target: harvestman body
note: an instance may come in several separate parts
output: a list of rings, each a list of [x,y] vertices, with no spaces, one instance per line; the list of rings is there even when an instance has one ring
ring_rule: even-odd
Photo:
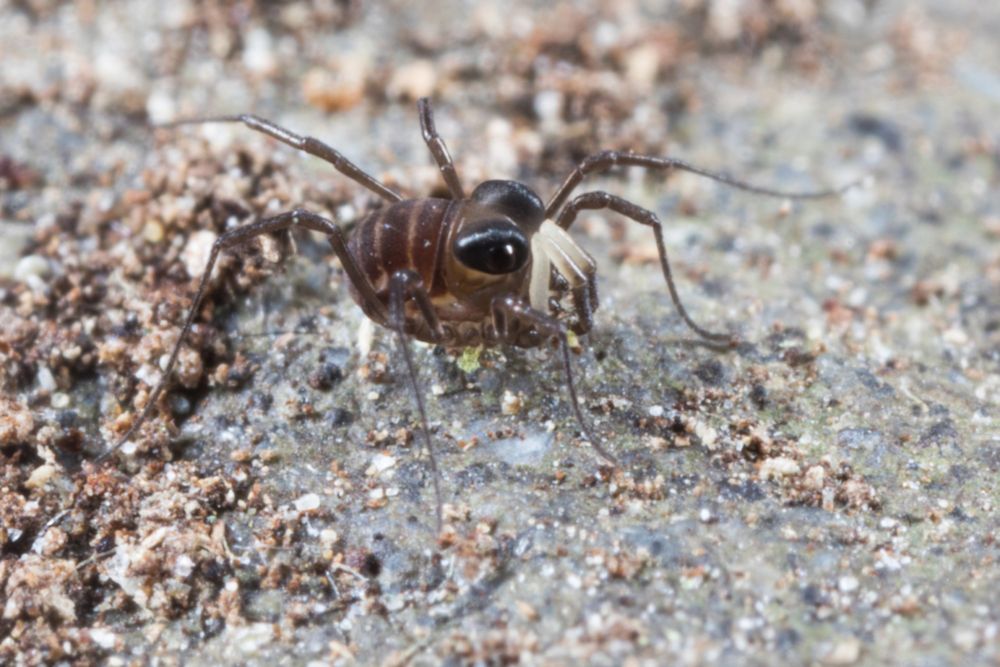
[[[168,382],[184,340],[191,328],[219,253],[263,235],[298,227],[326,234],[349,279],[352,295],[369,319],[396,331],[421,418],[424,442],[432,469],[439,530],[441,523],[441,491],[425,408],[407,338],[450,346],[505,344],[528,348],[555,339],[559,342],[571,404],[583,432],[596,451],[614,465],[618,461],[591,436],[579,405],[571,369],[566,332],[585,333],[591,329],[597,302],[595,261],[566,232],[582,209],[609,209],[652,229],[657,245],[661,268],[673,302],[686,325],[703,338],[725,341],[730,335],[711,333],[694,323],[679,300],[669,265],[660,221],[654,213],[613,194],[596,190],[568,199],[584,177],[619,165],[691,172],[748,191],[776,197],[803,199],[836,195],[847,189],[802,193],[783,192],[756,186],[673,159],[613,151],[600,152],[584,159],[563,182],[546,205],[530,187],[514,181],[491,180],[481,183],[467,197],[444,142],[436,132],[429,100],[418,101],[421,131],[450,192],[451,199],[426,198],[406,199],[356,166],[333,148],[312,137],[304,137],[251,114],[175,122],[167,126],[217,122],[238,122],[331,163],[338,170],[388,203],[362,220],[348,237],[334,222],[301,208],[228,231],[215,241],[191,306],[161,378],[129,430],[102,458],[117,450],[144,423]],[[572,308],[570,321],[559,313],[551,298],[569,292]]]

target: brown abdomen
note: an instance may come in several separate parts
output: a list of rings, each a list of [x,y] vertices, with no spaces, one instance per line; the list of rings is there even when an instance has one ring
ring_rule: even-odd
[[[426,288],[433,295],[440,282],[436,275],[439,263],[439,252],[446,226],[446,218],[453,201],[428,198],[400,201],[373,213],[361,221],[353,233],[348,245],[351,252],[385,305],[388,306],[389,279],[397,270],[408,269],[420,275]]]

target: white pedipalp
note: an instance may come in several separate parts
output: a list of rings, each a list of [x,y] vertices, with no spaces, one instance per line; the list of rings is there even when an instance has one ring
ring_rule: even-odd
[[[551,263],[549,251],[543,238],[537,232],[531,239],[532,265],[529,286],[529,300],[532,308],[544,312],[548,312],[548,303]]]
[[[570,236],[566,231],[550,220],[546,220],[532,239],[532,269],[530,278],[529,297],[532,308],[544,312],[548,312],[549,287],[552,267],[574,288],[585,284],[595,267],[593,259]]]
[[[565,272],[570,271],[580,274],[585,281],[587,274],[592,274],[596,267],[594,261],[589,254],[580,247],[567,231],[550,220],[546,220],[539,229],[539,234],[548,240],[560,253],[566,263],[573,266],[566,266],[566,271],[559,268],[555,257],[550,258],[557,264],[557,270],[573,283],[572,278]]]

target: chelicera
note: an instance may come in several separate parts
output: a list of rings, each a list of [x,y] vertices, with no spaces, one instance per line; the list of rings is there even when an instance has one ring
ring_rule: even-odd
[[[595,261],[567,232],[582,210],[608,209],[651,229],[657,245],[660,265],[672,301],[686,325],[699,336],[714,341],[728,341],[731,335],[710,332],[694,322],[680,301],[670,268],[660,220],[654,212],[606,191],[591,191],[569,198],[586,176],[621,166],[687,171],[746,191],[783,198],[804,199],[832,196],[846,189],[811,192],[785,192],[755,185],[671,158],[614,151],[599,152],[580,161],[546,204],[528,185],[508,180],[486,180],[466,195],[444,141],[437,133],[429,100],[422,99],[417,103],[423,136],[450,193],[450,198],[407,198],[374,178],[327,144],[252,115],[227,116],[175,122],[167,126],[203,123],[239,123],[328,162],[336,169],[386,202],[359,222],[348,236],[335,222],[308,210],[296,209],[227,231],[215,240],[192,303],[161,378],[128,431],[103,457],[118,449],[145,422],[170,379],[184,341],[191,328],[219,254],[261,236],[299,227],[326,234],[350,281],[352,296],[369,319],[396,332],[420,416],[423,439],[431,467],[440,529],[442,504],[439,477],[424,403],[408,338],[450,347],[510,345],[529,349],[556,340],[560,349],[570,403],[581,430],[593,449],[614,466],[618,460],[592,435],[580,407],[570,362],[568,331],[583,334],[591,330],[598,302]],[[559,307],[560,298],[569,296],[569,308]]]

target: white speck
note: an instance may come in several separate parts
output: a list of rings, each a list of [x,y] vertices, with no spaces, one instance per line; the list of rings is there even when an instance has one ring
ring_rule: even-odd
[[[843,593],[849,593],[859,589],[859,583],[858,579],[852,576],[844,576],[839,579],[838,584],[839,590]]]
[[[880,550],[876,556],[876,561],[874,565],[876,569],[881,569],[889,571],[897,571],[903,568],[900,560],[885,550]]]
[[[154,87],[146,101],[146,111],[149,118],[152,123],[165,123],[174,120],[177,114],[176,105],[173,96],[165,89]]]
[[[29,489],[39,489],[44,488],[47,483],[59,470],[53,465],[49,464],[43,464],[34,469],[29,477],[23,484]]]
[[[14,279],[23,282],[27,282],[32,278],[42,278],[50,274],[51,267],[47,259],[38,255],[29,255],[20,259],[15,267],[13,275]]]
[[[118,638],[116,634],[106,629],[100,628],[91,628],[89,631],[89,635],[92,641],[105,650],[110,650],[114,648]]]
[[[308,493],[295,500],[294,503],[295,509],[300,512],[312,511],[320,508],[321,500],[318,494],[312,493]]]
[[[391,456],[379,453],[374,456],[366,472],[366,475],[371,476],[376,476],[390,469],[396,465],[396,459]]]
[[[620,44],[621,40],[621,29],[611,21],[601,21],[595,27],[592,32],[592,38],[595,44],[600,50],[605,51],[611,49]]]
[[[400,66],[393,73],[386,86],[386,93],[393,98],[405,98],[411,100],[416,100],[421,97],[431,96],[438,83],[438,74],[434,64],[430,61],[425,59],[418,59]]]
[[[374,323],[366,317],[362,319],[358,329],[357,343],[359,354],[362,358],[366,358],[371,351],[374,337]]]
[[[190,557],[185,554],[181,554],[176,560],[173,568],[173,572],[176,577],[183,579],[188,577],[193,572],[195,565],[194,561]]]
[[[539,91],[535,96],[533,103],[534,110],[540,121],[543,126],[556,127],[562,123],[563,96],[561,92],[553,90]]]
[[[956,346],[963,346],[969,343],[968,335],[963,330],[956,327],[953,327],[946,330],[942,335],[942,339],[947,343]]]
[[[260,648],[274,640],[274,625],[266,622],[260,622],[245,626],[233,628],[227,640],[227,644],[236,647],[239,652],[246,654],[256,654]]]
[[[798,463],[792,459],[785,457],[775,457],[764,461],[761,465],[759,471],[759,475],[762,480],[777,479],[798,474],[800,470]]]
[[[971,652],[977,647],[978,641],[978,637],[976,631],[971,628],[965,627],[957,628],[952,632],[952,638],[957,647],[967,652]]]
[[[339,206],[336,210],[336,217],[339,223],[345,224],[354,221],[357,216],[357,209],[350,203]]]
[[[694,421],[694,432],[702,442],[705,447],[709,449],[714,449],[718,439],[718,434],[715,429],[700,421]]]
[[[52,392],[56,389],[56,385],[54,377],[47,366],[43,365],[39,367],[36,378],[39,388],[48,392]]]
[[[501,402],[501,412],[505,415],[516,415],[521,411],[522,405],[522,400],[518,395],[508,390],[505,390]]]
[[[215,232],[202,229],[191,234],[181,254],[181,259],[189,276],[193,278],[201,276],[205,269],[214,243],[217,237]]]
[[[848,665],[853,664],[859,659],[861,651],[861,643],[856,637],[845,637],[838,640],[832,645],[827,645],[826,649],[821,656],[820,660],[823,664],[832,665]]]
[[[805,486],[813,490],[824,490],[825,469],[820,465],[815,465],[808,469],[805,474]]]
[[[664,414],[664,410],[662,406],[659,405],[649,406],[648,411],[649,416],[656,418],[660,417]]]
[[[245,67],[252,72],[261,75],[268,75],[274,72],[276,65],[271,36],[268,31],[262,28],[257,28],[246,33],[244,38],[245,44],[242,60]]]
[[[699,513],[699,519],[704,523],[708,523],[712,521],[713,517],[711,511],[707,508],[702,508]]]

